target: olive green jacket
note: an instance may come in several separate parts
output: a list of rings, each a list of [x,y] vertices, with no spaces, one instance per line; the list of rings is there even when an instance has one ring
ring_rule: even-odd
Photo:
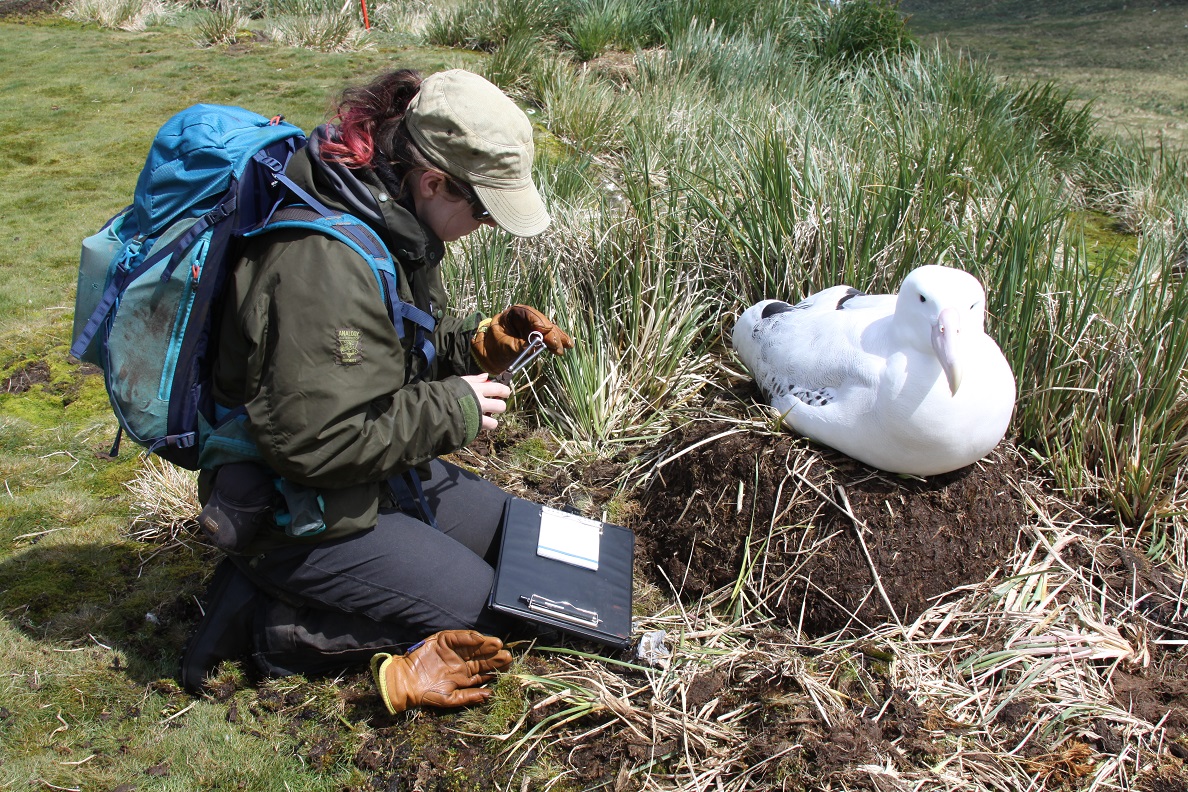
[[[398,273],[400,298],[430,313],[438,322],[432,338],[438,357],[422,381],[411,383],[421,359],[412,353],[413,325],[407,325],[403,345],[398,338],[375,276],[363,258],[337,239],[304,229],[277,230],[250,242],[232,274],[221,320],[214,373],[215,397],[222,405],[245,405],[248,431],[265,462],[282,477],[313,489],[321,500],[326,530],[310,539],[323,540],[373,527],[381,500],[387,497],[386,479],[470,444],[479,430],[482,415],[473,389],[457,375],[480,372],[470,356],[470,340],[482,316],[450,317],[440,269],[445,246],[404,204],[394,199],[372,170],[354,170],[321,161],[317,154],[323,136],[336,134],[332,127],[320,127],[289,164],[287,174],[331,209],[351,213],[374,229],[392,253]],[[276,542],[275,536],[258,538],[255,548]]]

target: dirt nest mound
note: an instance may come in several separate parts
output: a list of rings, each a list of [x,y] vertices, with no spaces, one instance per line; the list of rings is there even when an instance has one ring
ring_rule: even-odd
[[[960,586],[982,582],[1008,559],[1027,515],[1015,487],[1025,472],[1013,454],[997,454],[972,466],[924,481],[880,472],[791,435],[757,431],[725,423],[697,423],[682,431],[641,502],[646,519],[637,526],[639,553],[652,562],[641,566],[660,571],[655,582],[665,589],[671,584],[685,597],[697,598],[743,581],[751,602],[762,598],[767,609],[811,636],[864,631],[891,618],[886,602],[893,604],[897,618],[909,623],[939,597]]]

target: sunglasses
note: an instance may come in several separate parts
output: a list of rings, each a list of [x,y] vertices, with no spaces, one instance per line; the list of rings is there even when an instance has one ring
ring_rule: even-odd
[[[480,199],[471,186],[463,182],[457,180],[453,180],[453,187],[468,203],[472,210],[472,216],[475,221],[480,222],[485,222],[491,220],[491,214],[483,205]]]

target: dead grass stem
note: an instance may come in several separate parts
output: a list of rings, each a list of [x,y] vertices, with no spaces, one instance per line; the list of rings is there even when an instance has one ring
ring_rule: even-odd
[[[815,498],[821,509],[838,507],[837,500],[804,475],[814,463],[810,450],[785,459],[787,473],[770,516],[755,518],[762,532],[738,582],[692,603],[675,599],[637,624],[638,630],[665,630],[672,655],[665,667],[627,669],[592,656],[533,649],[551,657],[552,672],[521,678],[535,712],[547,714],[508,747],[509,761],[517,763],[546,745],[561,751],[587,750],[593,741],[612,738],[640,748],[625,759],[618,789],[632,779],[644,790],[741,790],[774,788],[972,790],[1052,789],[1071,785],[1100,790],[1130,790],[1138,774],[1156,772],[1167,735],[1162,721],[1154,723],[1116,702],[1112,679],[1119,668],[1135,672],[1151,663],[1151,634],[1161,626],[1135,606],[1135,595],[1065,557],[1074,550],[1094,556],[1111,545],[1074,507],[1024,484],[1019,487],[1033,519],[1020,527],[1014,557],[986,580],[948,593],[911,623],[867,625],[862,636],[809,638],[772,620],[775,604],[813,584],[792,569],[776,579],[766,573],[766,553],[815,553],[823,538],[802,546],[784,544],[782,520],[793,503]],[[869,746],[872,759],[841,768],[814,767],[815,777],[802,777],[834,734],[862,734],[857,722],[883,734]],[[1115,755],[1097,750],[1104,729],[1121,747]],[[721,688],[706,694],[706,679],[717,679]],[[903,711],[917,713],[913,732]]]
[[[195,520],[201,508],[197,495],[197,479],[195,473],[176,466],[156,456],[146,455],[141,469],[126,486],[131,494],[133,517],[128,529],[128,536],[138,541],[155,544],[170,544],[187,539],[195,527]]]

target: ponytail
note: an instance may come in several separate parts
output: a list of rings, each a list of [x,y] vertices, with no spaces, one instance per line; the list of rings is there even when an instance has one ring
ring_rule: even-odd
[[[353,168],[373,167],[379,159],[397,166],[410,166],[418,163],[409,160],[424,160],[409,137],[403,122],[409,104],[420,88],[421,76],[416,70],[402,69],[382,75],[369,84],[345,89],[338,102],[335,117],[339,133],[337,141],[326,140],[320,148],[323,159]],[[412,152],[404,151],[411,146]]]

